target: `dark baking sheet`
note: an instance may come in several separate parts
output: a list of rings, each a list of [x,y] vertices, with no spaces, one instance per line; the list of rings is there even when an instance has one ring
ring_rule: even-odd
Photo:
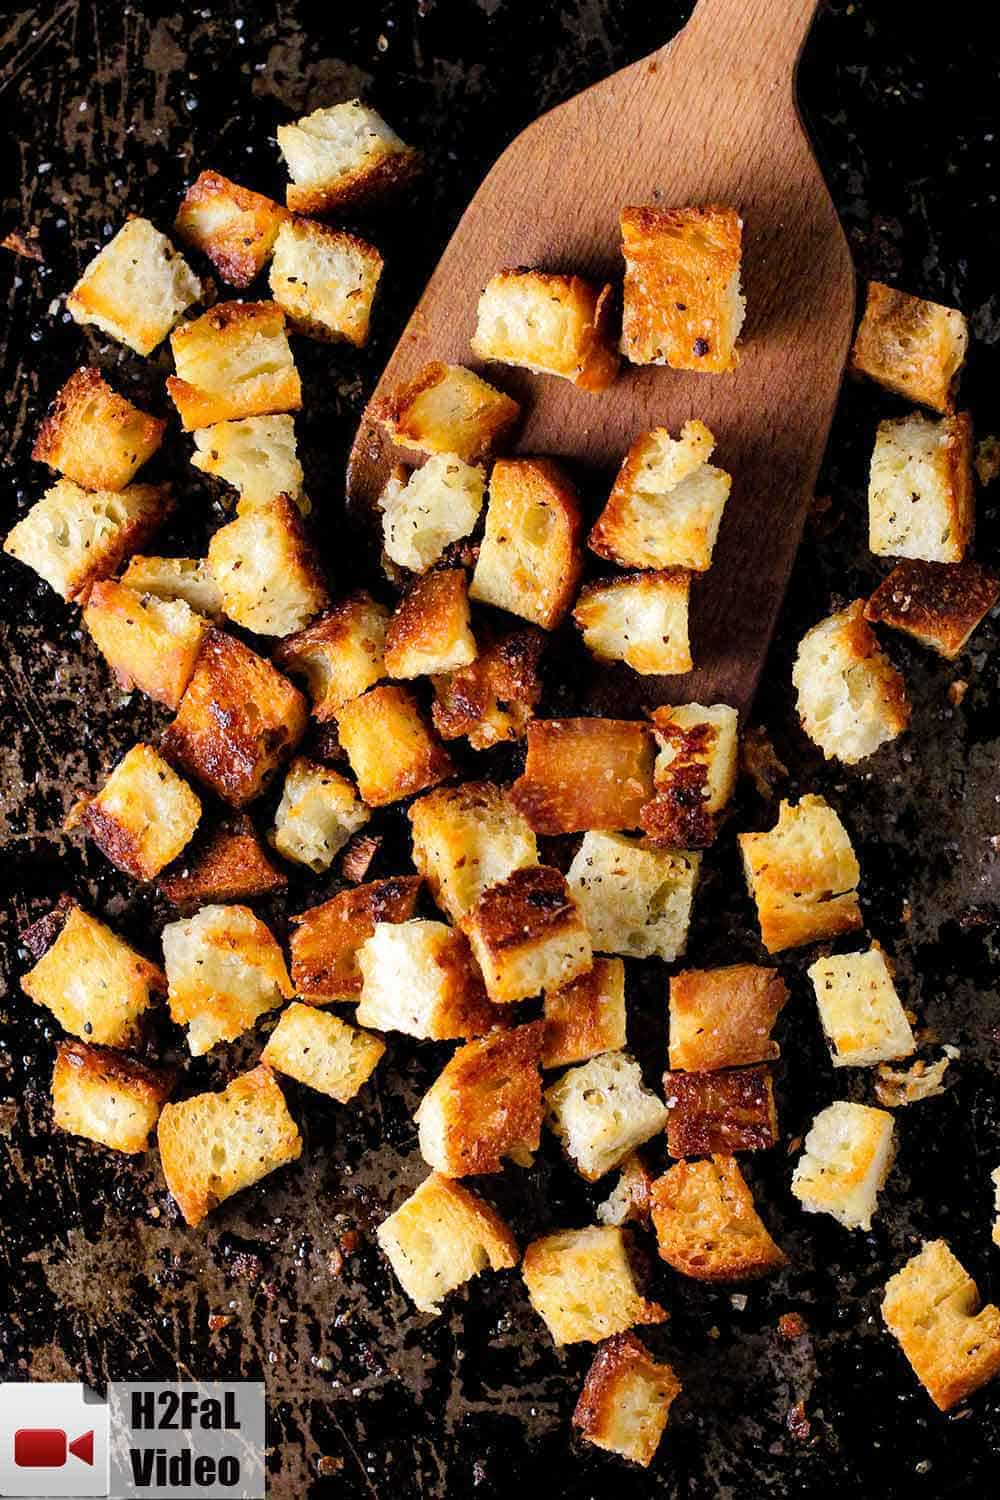
[[[989,621],[953,667],[893,639],[916,702],[912,732],[856,772],[822,766],[790,722],[789,668],[795,640],[830,605],[867,590],[883,571],[865,549],[863,483],[874,421],[895,404],[871,387],[850,387],[840,406],[816,519],[805,541],[757,709],[790,769],[788,791],[822,789],[842,811],[859,847],[869,928],[895,951],[908,1000],[937,1036],[962,1048],[947,1095],[900,1112],[901,1153],[870,1236],[801,1214],[788,1192],[791,1164],[784,1146],[747,1164],[763,1214],[792,1260],[785,1274],[744,1290],[706,1290],[654,1267],[651,1286],[673,1315],[648,1341],[674,1363],[686,1386],[649,1475],[578,1446],[567,1424],[591,1351],[554,1351],[513,1273],[480,1279],[434,1322],[412,1312],[374,1246],[373,1226],[423,1175],[410,1114],[447,1050],[396,1042],[359,1108],[339,1109],[289,1089],[307,1144],[301,1163],[226,1206],[195,1233],[178,1223],[153,1155],[137,1164],[52,1133],[46,1100],[55,1029],[18,993],[18,930],[68,888],[142,945],[167,914],[157,899],[115,876],[94,849],[59,832],[69,801],[165,717],[138,698],[118,694],[75,617],[24,570],[4,559],[0,656],[0,940],[0,1262],[10,1290],[0,1304],[0,1362],[7,1378],[104,1380],[110,1375],[266,1376],[273,1406],[272,1495],[490,1497],[542,1483],[552,1497],[825,1495],[849,1485],[864,1497],[987,1496],[1000,1476],[1000,1388],[985,1391],[947,1418],[936,1413],[878,1322],[880,1287],[922,1238],[945,1233],[984,1291],[1000,1297],[1000,1269],[990,1243],[990,1170],[1000,1162],[996,919],[1000,899],[997,623]],[[130,210],[168,224],[184,182],[205,165],[277,193],[276,123],[360,90],[431,157],[416,208],[376,231],[389,263],[372,346],[361,355],[299,344],[309,401],[299,424],[324,552],[339,582],[355,567],[341,524],[343,461],[367,391],[464,203],[505,141],[542,109],[662,43],[684,18],[686,7],[609,1],[224,5],[185,9],[54,0],[0,21],[5,201],[0,231],[39,226],[44,265],[1,252],[4,531],[45,482],[28,451],[46,401],[76,363],[96,358],[129,390],[160,407],[165,356],[144,362],[77,330],[59,302],[83,262]],[[977,336],[964,390],[982,434],[997,426],[1000,217],[996,201],[997,48],[972,0],[926,14],[901,0],[835,2],[819,18],[801,66],[801,102],[861,270],[964,308]],[[833,1071],[820,1042],[802,960],[793,956],[777,1086],[786,1144],[831,1097],[870,1099],[867,1074]],[[523,1236],[588,1220],[599,1197],[562,1165],[549,1139],[533,1173],[510,1172],[483,1184]],[[708,858],[688,958],[697,964],[759,955],[730,836]],[[637,966],[630,1032],[653,1080],[663,1067],[663,974]],[[163,550],[198,548],[224,514],[213,489],[179,463],[183,506]],[[217,1083],[254,1055],[253,1045],[194,1065],[189,1083]],[[997,559],[997,487],[979,499],[979,554]],[[734,826],[766,826],[774,810],[743,786]],[[801,1312],[809,1333],[784,1343],[775,1325],[784,1311]],[[287,909],[318,899],[324,883],[298,882]],[[947,696],[955,679],[969,684],[959,708]]]

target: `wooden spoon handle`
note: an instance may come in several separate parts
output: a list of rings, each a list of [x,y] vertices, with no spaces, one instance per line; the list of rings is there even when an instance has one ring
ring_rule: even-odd
[[[820,0],[699,0],[694,13],[673,44],[683,51],[685,66],[696,70],[717,93],[719,109],[725,112],[731,99],[739,96],[747,85],[768,89],[791,78]]]

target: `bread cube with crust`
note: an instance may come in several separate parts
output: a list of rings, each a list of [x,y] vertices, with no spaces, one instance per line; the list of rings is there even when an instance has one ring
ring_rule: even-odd
[[[285,312],[273,302],[232,301],[219,304],[175,331],[170,340],[177,373],[167,378],[167,390],[178,409],[184,429],[190,431],[234,419],[298,410],[301,406],[301,384],[285,331]]]
[[[332,720],[342,706],[362,695],[385,675],[384,649],[390,615],[388,610],[363,591],[358,591],[337,603],[306,629],[284,638],[275,651],[273,661],[281,668],[306,680],[313,702],[313,715],[321,724]]]
[[[883,652],[864,617],[865,601],[860,598],[811,628],[800,642],[793,670],[793,681],[798,697],[798,714],[804,731],[826,756],[853,765],[873,754],[880,746],[899,736],[909,723],[910,707],[903,679]]]
[[[763,944],[770,954],[849,933],[863,926],[857,891],[861,871],[846,829],[834,809],[820,796],[808,793],[795,804],[782,800],[776,826],[770,831],[737,835],[748,885],[756,903]]]
[[[239,491],[238,512],[268,504],[280,495],[286,495],[305,516],[310,507],[303,494],[303,470],[298,458],[294,419],[289,413],[279,413],[219,422],[193,431],[195,449],[190,460],[195,467],[234,486]]]
[[[551,459],[499,459],[491,471],[486,526],[470,588],[470,598],[506,610],[548,630],[554,629],[570,610],[582,569],[581,515],[577,493],[564,472]]]
[[[291,918],[291,973],[296,993],[310,1003],[322,1005],[335,1001],[355,999],[362,991],[363,977],[358,955],[360,948],[375,933],[376,925],[407,922],[413,915],[421,883],[420,876],[407,876],[375,881],[342,891],[330,899]]]
[[[202,294],[202,285],[170,241],[146,218],[132,217],[89,263],[66,300],[66,309],[79,325],[92,325],[142,355],[148,355],[162,342],[184,313]]]
[[[484,1270],[510,1269],[518,1263],[517,1245],[506,1224],[489,1204],[463,1185],[433,1172],[394,1213],[381,1223],[375,1234],[401,1285],[419,1311],[438,1316],[443,1298]]]
[[[383,543],[386,556],[398,566],[419,573],[425,572],[437,562],[446,548],[472,531],[479,517],[485,492],[485,475],[482,467],[469,465],[456,454],[435,454],[402,484],[388,486],[378,501],[382,511]]]
[[[677,1162],[654,1183],[651,1192],[651,1212],[661,1258],[682,1275],[705,1282],[734,1282],[757,1278],[785,1265],[788,1259],[778,1247],[757,1214],[751,1193],[733,1155],[713,1155],[710,1159]]]
[[[766,1149],[777,1143],[778,1131],[771,1072],[765,1065],[711,1072],[667,1072],[664,1079],[664,1092],[668,1112],[667,1138],[669,1155],[677,1158],[695,1155],[729,1154],[738,1150]]]
[[[336,719],[340,740],[357,780],[364,801],[371,807],[387,805],[437,784],[451,774],[453,767],[449,756],[432,734],[414,697],[408,689],[395,685],[384,685],[375,687],[336,710]]]
[[[943,1239],[928,1242],[887,1282],[881,1314],[915,1373],[939,1410],[947,1411],[1000,1373],[1000,1309],[992,1304],[982,1306],[978,1288]]]
[[[871,461],[868,496],[869,510],[869,546],[873,554],[945,563],[961,563],[972,535],[974,523],[974,496],[972,478],[972,427],[967,412],[937,420],[915,412],[902,418],[880,422]]]
[[[521,1270],[532,1305],[547,1326],[557,1346],[577,1342],[596,1342],[640,1325],[663,1323],[668,1315],[661,1306],[642,1297],[629,1257],[629,1245],[624,1228],[609,1226],[590,1226],[579,1229],[564,1230],[535,1239],[525,1251]]]
[[[618,1180],[608,1197],[597,1207],[596,1216],[600,1223],[619,1226],[632,1222],[648,1225],[650,1221],[650,1197],[654,1179],[650,1170],[640,1153],[636,1151],[630,1154],[621,1165]]]
[[[271,295],[285,312],[292,330],[323,341],[345,341],[359,348],[367,343],[372,305],[384,263],[379,250],[359,237],[317,222],[296,216],[283,223],[277,235],[269,278]]]
[[[458,1048],[422,1100],[415,1114],[421,1155],[437,1171],[450,1178],[502,1171],[504,1157],[528,1167],[539,1144],[543,1111],[539,1062],[544,1023],[535,1022],[509,1030],[497,1029]]]
[[[125,693],[136,689],[169,708],[176,710],[193,673],[209,622],[180,599],[167,600],[153,595],[143,595],[115,580],[107,579],[96,582],[89,590],[83,610],[83,622]]]
[[[899,291],[875,280],[869,282],[865,311],[852,348],[850,366],[854,373],[865,375],[899,395],[944,414],[952,410],[968,343],[968,326],[961,311]]]
[[[544,997],[545,1040],[542,1055],[542,1067],[548,1069],[586,1061],[601,1054],[619,1052],[626,1044],[625,976],[622,960],[614,958],[595,958],[592,970],[558,989],[548,991]]]
[[[642,675],[675,675],[690,671],[693,665],[689,640],[688,612],[691,574],[679,569],[625,574],[584,584],[572,614],[587,648],[598,660],[621,661]]]
[[[125,488],[161,444],[165,421],[148,415],[112,389],[95,367],[81,367],[73,373],[53,401],[38,433],[32,452],[33,460],[44,463],[86,489],[116,492]]]
[[[225,1199],[254,1184],[279,1167],[299,1158],[302,1148],[301,1137],[271,1070],[263,1064],[235,1078],[221,1093],[206,1092],[165,1107],[159,1121],[157,1134],[161,1163],[168,1188],[189,1225],[195,1227]]]
[[[661,364],[677,369],[720,373],[734,370],[739,358],[735,345],[744,320],[746,302],[740,291],[743,222],[735,208],[723,206],[664,208],[649,205],[624,208],[621,213],[622,250],[625,266],[621,348],[632,364]]]
[[[141,881],[151,880],[189,844],[201,816],[201,800],[151,745],[139,743],[131,748],[115,767],[99,792],[74,814],[107,858],[124,872]]]
[[[216,620],[222,613],[222,597],[212,575],[206,559],[135,555],[130,560],[119,582],[140,595],[149,595],[167,601],[180,600],[188,604],[195,612]]]
[[[395,1030],[420,1040],[450,1040],[481,1036],[498,1020],[498,1013],[487,1001],[481,977],[463,935],[442,922],[415,918],[407,920],[373,921],[372,934],[357,947],[355,957],[363,980],[356,1014],[359,1025],[383,1031]]]
[[[651,716],[658,748],[654,769],[654,796],[641,812],[641,825],[652,843],[677,848],[705,848],[714,841],[720,817],[735,790],[739,756],[737,711],[726,705],[689,704],[658,707]]]
[[[664,1130],[669,1112],[657,1096],[644,1087],[640,1065],[622,1051],[605,1053],[567,1071],[545,1094],[549,1122],[580,1174],[589,1182],[596,1182],[634,1150]]]
[[[544,866],[517,869],[505,880],[485,889],[462,923],[484,978],[489,999],[499,1004],[507,1004],[559,989],[592,968],[592,942],[577,904],[559,870]]]
[[[524,773],[512,786],[511,798],[538,834],[553,835],[597,829],[621,830],[639,828],[642,810],[653,794],[654,743],[651,728],[642,722],[596,718],[534,720],[527,728],[527,756]]]
[[[905,560],[896,565],[874,592],[865,606],[865,618],[903,632],[948,659],[955,659],[963,650],[975,630],[1000,599],[1000,578],[973,560],[952,564]]]
[[[432,677],[435,699],[432,709],[433,724],[444,740],[466,736],[473,749],[486,749],[495,744],[522,739],[542,693],[538,665],[546,637],[533,626],[503,634],[477,628],[479,654],[467,666]]]
[[[357,1094],[374,1071],[385,1050],[385,1045],[380,1038],[352,1026],[333,1014],[299,1002],[294,1002],[284,1010],[261,1055],[261,1061],[275,1070],[342,1103],[346,1103]]]
[[[271,842],[274,848],[287,859],[306,866],[318,875],[328,870],[335,856],[370,817],[370,811],[359,798],[353,783],[332,768],[298,755],[291,763],[286,773],[281,800],[276,810]]]
[[[456,924],[461,924],[486,889],[507,879],[514,871],[538,864],[537,842],[534,834],[501,787],[489,782],[469,782],[458,786],[435,789],[416,801],[410,808],[413,864],[425,879],[437,904]]]
[[[658,957],[672,963],[685,949],[701,855],[690,851],[659,849],[615,833],[587,832],[567,874],[568,885],[579,906],[596,951],[638,958]]]
[[[916,1049],[913,1033],[895,988],[892,969],[882,948],[876,942],[867,952],[832,955],[818,960],[807,969],[815,991],[823,1031],[832,1047],[832,1059],[834,1067],[865,1066],[911,1056]]]
[[[374,414],[397,445],[431,454],[455,456],[470,465],[482,462],[502,447],[520,418],[520,404],[465,367],[432,360],[410,379],[379,401]]]
[[[287,879],[269,860],[252,822],[246,814],[240,814],[217,825],[205,840],[189,847],[185,857],[159,879],[158,886],[165,897],[178,907],[195,909],[201,905],[248,900],[275,892],[287,885]]]
[[[683,1388],[670,1365],[654,1360],[639,1339],[629,1331],[615,1335],[600,1346],[589,1370],[571,1421],[585,1441],[648,1469],[655,1455],[667,1424],[670,1407]]]
[[[301,214],[322,214],[363,208],[413,178],[421,166],[420,153],[405,144],[376,112],[356,99],[316,110],[293,123],[277,126],[277,142],[292,180],[285,191],[288,209]]]
[[[222,595],[224,613],[242,627],[261,635],[286,636],[301,631],[330,602],[322,571],[304,528],[299,510],[287,496],[279,495],[275,499],[249,509],[215,532],[209,543],[208,561]]]
[[[476,330],[471,347],[478,358],[524,367],[535,372],[563,377],[586,391],[601,392],[613,384],[620,363],[612,332],[613,288],[609,283],[599,286],[578,276],[548,273],[535,269],[505,269],[492,276],[479,299]]]
[[[737,964],[709,970],[687,970],[671,976],[669,984],[669,1064],[671,1069],[704,1072],[771,1061],[780,1055],[779,1045],[770,1038],[772,1029],[788,998],[788,989],[778,970],[749,964]]]
[[[253,191],[212,170],[201,172],[185,193],[179,208],[174,227],[179,238],[204,253],[224,281],[243,290],[258,276],[271,257],[279,230],[288,217],[287,210],[264,195]]]
[[[231,1041],[250,1029],[260,1016],[279,1007],[295,993],[279,946],[269,928],[247,907],[240,905],[214,905],[201,908],[194,916],[166,924],[162,936],[171,1017],[178,1025],[186,1026],[188,1043],[192,1056],[202,1056],[221,1041]]]
[[[847,1228],[870,1230],[878,1194],[885,1182],[895,1154],[894,1119],[887,1111],[847,1101],[838,1101],[819,1112],[806,1135],[804,1149],[792,1176],[791,1190],[808,1212],[826,1212]]]
[[[385,667],[390,678],[405,679],[452,671],[471,663],[476,657],[476,643],[471,629],[468,590],[464,571],[460,567],[433,571],[416,579],[398,604],[389,625],[385,645]]]
[[[173,1087],[174,1075],[164,1070],[153,1069],[115,1050],[72,1042],[59,1043],[52,1079],[53,1123],[64,1131],[124,1153],[139,1154],[148,1149],[148,1138]]]

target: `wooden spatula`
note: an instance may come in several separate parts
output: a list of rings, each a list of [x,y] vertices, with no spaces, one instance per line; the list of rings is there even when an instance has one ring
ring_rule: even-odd
[[[748,305],[736,373],[715,375],[624,365],[618,381],[605,394],[589,395],[565,381],[490,364],[482,373],[523,402],[526,415],[517,450],[581,461],[592,473],[595,512],[627,447],[642,431],[665,424],[675,435],[686,418],[702,418],[718,439],[713,461],[734,476],[712,569],[694,580],[691,602],[692,673],[671,677],[639,677],[626,667],[585,669],[578,700],[592,711],[628,715],[662,702],[727,702],[744,712],[752,699],[810,501],[843,371],[854,310],[854,274],[842,230],[797,114],[793,85],[797,59],[817,0],[701,0],[690,22],[667,46],[551,111],[519,135],[494,165],[460,222],[373,394],[372,402],[433,359],[474,365],[469,348],[480,290],[498,268],[524,266],[622,280],[618,213],[623,205],[732,204],[745,219],[743,287]],[[369,403],[349,463],[348,494],[352,510],[368,512],[381,492],[393,451],[372,417]]]

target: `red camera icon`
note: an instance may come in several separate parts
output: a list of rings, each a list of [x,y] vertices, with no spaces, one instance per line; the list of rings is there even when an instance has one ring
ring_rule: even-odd
[[[69,1453],[91,1467],[94,1463],[94,1430],[88,1431],[70,1442],[64,1429],[31,1428],[17,1430],[14,1434],[14,1463],[19,1468],[60,1468],[65,1466]]]

